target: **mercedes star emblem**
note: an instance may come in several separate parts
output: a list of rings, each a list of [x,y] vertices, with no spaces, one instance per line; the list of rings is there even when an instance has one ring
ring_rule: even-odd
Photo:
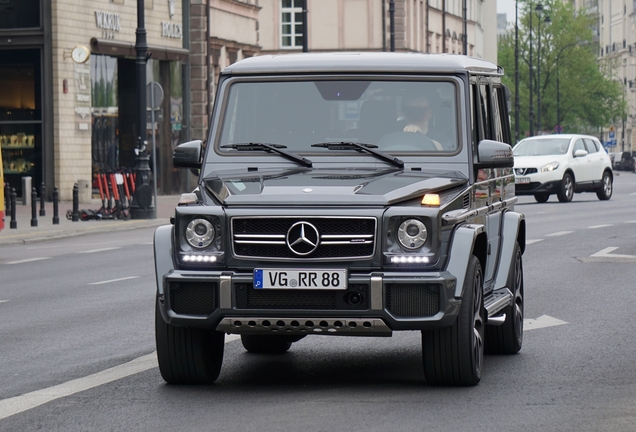
[[[286,241],[288,248],[295,254],[301,256],[309,255],[317,249],[319,245],[319,240],[320,236],[317,228],[311,223],[305,221],[301,221],[293,224],[287,232]]]

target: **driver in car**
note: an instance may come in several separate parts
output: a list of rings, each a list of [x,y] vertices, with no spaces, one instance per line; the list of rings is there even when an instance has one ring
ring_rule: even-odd
[[[403,129],[404,132],[419,133],[427,136],[429,129],[429,122],[432,116],[433,112],[430,106],[428,97],[423,94],[411,94],[404,97],[402,103],[402,111],[408,123]],[[438,150],[443,151],[443,146],[437,141],[431,139]]]

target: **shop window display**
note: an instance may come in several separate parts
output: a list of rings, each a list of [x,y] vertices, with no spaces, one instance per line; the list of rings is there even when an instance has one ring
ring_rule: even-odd
[[[32,185],[38,185],[42,180],[41,172],[42,156],[42,129],[41,104],[40,63],[40,50],[0,50],[0,146],[2,153],[3,169],[6,182],[16,189],[18,195],[22,195],[22,177],[27,176],[32,177]]]

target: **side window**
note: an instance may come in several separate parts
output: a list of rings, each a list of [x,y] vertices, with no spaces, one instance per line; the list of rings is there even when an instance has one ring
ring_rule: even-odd
[[[492,114],[493,126],[493,139],[497,141],[504,142],[503,133],[503,128],[501,123],[502,119],[501,119],[499,106],[498,99],[496,95],[497,91],[498,90],[494,89],[493,108]]]
[[[497,85],[499,86],[493,86],[494,98],[494,110],[493,114],[495,138],[498,141],[511,144],[510,128],[507,107],[505,86]]]
[[[599,151],[599,149],[597,143],[590,139],[584,139],[585,144],[587,148],[588,153],[595,153]]]
[[[472,147],[476,150],[478,142],[484,139],[483,127],[481,122],[480,105],[480,98],[477,83],[471,83],[470,90],[471,121],[471,125]]]
[[[490,92],[490,86],[486,83],[482,83],[479,87],[479,91],[481,111],[482,115],[484,131],[484,135],[483,139],[494,139],[493,134],[491,122],[492,122],[491,114],[492,112],[492,100]]]
[[[572,153],[574,156],[574,153],[578,150],[587,150],[582,139],[580,137],[575,143]]]

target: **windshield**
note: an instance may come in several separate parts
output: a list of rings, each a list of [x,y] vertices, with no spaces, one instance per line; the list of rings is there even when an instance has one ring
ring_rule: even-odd
[[[513,150],[514,156],[533,156],[556,155],[562,155],[567,153],[570,141],[570,139],[564,138],[542,138],[540,139],[535,139],[523,140],[516,145]]]
[[[296,80],[273,82],[236,82],[231,85],[225,106],[220,140],[217,144],[218,152],[237,152],[237,148],[223,147],[232,144],[259,143],[284,145],[287,152],[297,153],[330,153],[329,147],[310,146],[319,143],[344,142],[377,145],[377,151],[394,153],[398,152],[443,154],[456,151],[458,147],[457,135],[456,90],[455,84],[450,81],[413,81],[329,80],[303,81]],[[346,154],[359,153],[353,147],[344,149]],[[264,153],[263,157],[271,157],[273,153]]]

